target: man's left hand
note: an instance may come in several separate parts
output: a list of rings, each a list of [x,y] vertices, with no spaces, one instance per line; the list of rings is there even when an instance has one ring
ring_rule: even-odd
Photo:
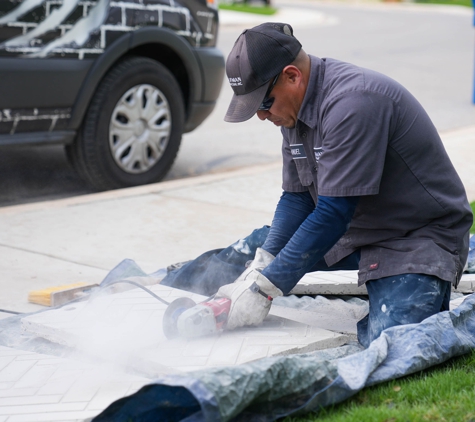
[[[282,296],[283,292],[279,289],[257,270],[254,269],[245,275],[243,279],[237,282],[223,286],[217,292],[216,297],[226,297],[232,301],[227,323],[226,329],[233,329],[244,326],[261,324],[269,312],[273,298],[278,296]]]

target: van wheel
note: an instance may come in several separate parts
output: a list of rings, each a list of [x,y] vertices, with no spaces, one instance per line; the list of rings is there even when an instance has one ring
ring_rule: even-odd
[[[184,125],[184,102],[181,89],[170,71],[159,63],[151,59],[139,57],[129,57],[112,68],[100,84],[91,102],[75,142],[67,147],[67,155],[82,178],[96,190],[106,190],[159,182],[170,169],[178,153]]]

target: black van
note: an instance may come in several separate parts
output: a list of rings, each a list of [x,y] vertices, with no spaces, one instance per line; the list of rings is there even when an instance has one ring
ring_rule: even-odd
[[[196,128],[213,110],[222,84],[224,69],[224,57],[216,47],[218,27],[218,12],[215,0],[0,0],[0,145],[65,144],[67,156],[83,179],[96,189],[103,190],[158,182],[169,170],[178,152],[182,134]]]

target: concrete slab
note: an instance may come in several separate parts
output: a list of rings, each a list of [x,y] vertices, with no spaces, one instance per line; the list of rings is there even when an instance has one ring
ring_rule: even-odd
[[[289,294],[304,295],[367,295],[367,291],[365,286],[358,286],[357,275],[357,270],[353,271],[343,271],[315,272],[306,274],[292,290]],[[475,292],[475,274],[469,274],[467,273],[462,275],[461,280],[456,290],[453,286],[451,291],[468,294]]]
[[[346,343],[349,338],[344,335],[276,316],[271,314],[260,327],[240,329],[205,338],[187,340],[181,339],[167,340],[162,332],[162,318],[166,306],[141,290],[135,289],[122,293],[98,297],[88,302],[77,303],[55,310],[23,318],[22,327],[27,331],[54,342],[65,345],[91,356],[108,356],[108,359],[126,368],[148,376],[157,376],[176,371],[187,371],[208,367],[233,365],[268,356],[309,351],[338,346]],[[189,297],[198,302],[204,300],[203,296],[163,286],[157,285],[150,288],[153,292],[169,302],[178,297]],[[135,365],[136,361],[141,363],[140,369]]]
[[[316,296],[312,297],[307,296],[299,297],[293,296],[279,297],[275,299],[271,310],[272,315],[280,316],[295,321],[335,332],[338,332],[355,336],[357,332],[357,322],[365,316],[368,312],[368,300],[354,297],[350,298]]]
[[[461,280],[457,289],[458,292],[463,293],[469,294],[475,292],[475,274],[470,274],[466,273],[468,274],[463,274]]]
[[[450,301],[450,310],[452,310],[456,308],[463,303],[463,301],[469,296],[465,295],[460,296]]]
[[[328,314],[328,312],[308,311],[279,306],[272,306],[272,315],[281,316],[288,319],[312,326],[318,327],[322,329],[326,329],[345,334],[352,335],[352,339],[356,339],[357,329],[357,320],[353,318],[348,318],[344,316],[343,317],[337,314]]]
[[[357,282],[357,271],[330,271],[326,272],[320,271],[306,274],[292,290],[289,294],[306,295],[367,295],[367,291],[365,286],[358,287]]]

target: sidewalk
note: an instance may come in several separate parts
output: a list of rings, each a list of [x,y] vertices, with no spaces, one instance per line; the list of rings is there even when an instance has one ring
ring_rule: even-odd
[[[250,27],[258,25],[265,21],[270,22],[298,22],[299,26],[328,26],[338,24],[338,19],[325,13],[308,9],[304,14],[301,10],[292,8],[280,7],[277,13],[272,16],[248,13],[237,12],[225,10],[220,10],[219,14],[220,20],[220,25],[225,27],[234,26],[243,26]]]

